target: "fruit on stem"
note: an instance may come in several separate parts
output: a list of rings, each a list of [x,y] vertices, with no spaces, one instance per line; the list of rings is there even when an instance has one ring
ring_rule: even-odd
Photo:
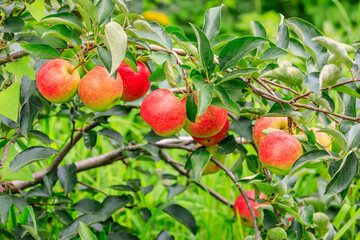
[[[184,130],[192,136],[202,138],[207,138],[216,135],[224,126],[227,119],[227,110],[216,106],[210,105],[204,112],[200,117],[196,117],[195,122],[191,122],[190,120],[186,118],[186,122],[184,128]],[[185,98],[182,101],[185,105],[187,98]],[[197,105],[197,97],[196,95],[195,99]]]
[[[303,149],[301,143],[292,135],[286,132],[282,131],[275,131],[270,133],[261,141],[259,149],[259,158],[264,167],[268,169],[272,172],[280,175],[284,175],[288,174],[293,164],[303,153]]]
[[[80,77],[78,71],[75,69],[74,71],[74,65],[70,62],[66,60],[58,58],[59,59],[54,59],[47,62],[42,66],[38,72],[36,79],[36,83],[39,90],[43,97],[49,101],[55,103],[64,103],[69,101],[73,98],[77,91],[78,85],[80,81]]]
[[[123,94],[121,98],[122,101],[130,102],[138,99],[145,95],[149,89],[151,84],[148,80],[150,74],[149,70],[145,64],[141,62],[137,62],[137,73],[127,65],[123,61],[118,69],[118,73],[119,73],[122,79],[124,88]]]
[[[310,127],[312,128],[308,128],[308,130],[313,130],[315,137],[316,141],[318,141],[321,145],[325,146],[327,150],[331,151],[332,149],[332,143],[331,139],[327,133],[323,132],[318,132],[319,130],[319,128],[318,128]],[[301,132],[297,135],[302,135],[305,133]]]
[[[85,75],[81,80],[79,84],[78,90],[79,96],[82,101],[86,106],[95,111],[106,111],[113,107],[120,99],[122,95],[123,91],[123,86],[121,78],[118,73],[116,79],[109,75],[109,73],[104,66],[96,66]]]
[[[155,133],[161,136],[168,136],[172,135],[176,133],[182,129],[185,123],[186,119],[186,109],[185,102],[180,101],[172,92],[166,89],[157,89],[146,96],[140,107],[140,114],[144,121],[148,123]]]
[[[271,128],[277,129],[285,131],[288,127],[288,122],[286,117],[261,117],[256,123],[253,130],[253,139],[256,146],[259,147],[261,142],[265,137],[265,135],[261,132],[266,129]]]
[[[244,195],[240,195],[236,200],[234,204],[234,213],[236,217],[238,213],[239,215],[243,224],[244,225],[248,227],[254,227],[253,222],[253,220],[249,209],[243,196]],[[259,215],[258,210],[257,212],[256,207],[263,205],[266,205],[266,203],[262,203],[262,204],[255,202],[257,201],[249,200],[252,207],[257,218]],[[255,191],[253,190],[248,190],[247,192],[246,190],[246,195],[251,199],[255,199]],[[260,193],[259,198],[260,199],[264,199],[267,197],[262,193]]]
[[[192,136],[194,140],[195,141],[200,144],[204,146],[211,146],[215,145],[221,141],[221,140],[225,138],[229,129],[229,120],[227,119],[223,127],[218,133],[213,136],[205,138],[200,138]]]

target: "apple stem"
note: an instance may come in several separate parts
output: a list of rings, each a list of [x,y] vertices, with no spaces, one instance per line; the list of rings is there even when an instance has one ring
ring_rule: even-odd
[[[69,74],[71,74],[80,66],[84,64],[80,61],[74,68],[70,70]]]

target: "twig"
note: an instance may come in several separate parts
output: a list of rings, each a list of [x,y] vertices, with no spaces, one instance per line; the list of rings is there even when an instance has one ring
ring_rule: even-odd
[[[260,235],[259,226],[258,228],[257,218],[253,208],[245,191],[241,185],[241,184],[237,182],[235,177],[234,175],[227,167],[217,160],[215,158],[211,157],[211,161],[221,168],[229,177],[238,189],[244,198],[246,202],[248,208],[251,214],[253,221],[255,234],[255,238],[258,240],[262,239],[261,238]]]
[[[92,186],[91,185],[79,180],[77,180],[78,183],[83,185],[89,188],[99,192],[105,195],[106,196],[108,196],[108,194],[107,194],[103,191],[100,189],[96,188]]]
[[[187,74],[185,70],[186,69],[181,68],[181,65],[183,65],[183,62],[182,61],[176,52],[174,50],[170,52],[172,53],[172,54],[175,58],[182,71],[186,87],[186,91],[188,95],[191,91],[192,92],[191,86],[187,76]]]
[[[360,79],[353,79],[346,81],[332,85],[332,86],[321,88],[322,92],[324,90],[331,90],[333,88],[343,85],[354,82],[356,82],[360,81]]]
[[[265,78],[261,78],[263,79],[261,80],[269,84],[285,89],[296,94],[297,95],[299,95],[299,93],[289,87],[279,84],[276,83],[269,80]]]

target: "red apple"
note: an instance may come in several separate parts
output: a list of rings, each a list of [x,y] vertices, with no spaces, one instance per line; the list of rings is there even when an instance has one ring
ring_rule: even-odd
[[[182,129],[185,123],[186,119],[186,108],[185,103],[181,101],[170,91],[166,89],[158,89],[147,95],[141,105],[140,114],[144,121],[148,123],[155,133],[161,136],[168,136],[172,135],[176,133]]]
[[[196,117],[195,123],[186,118],[186,122],[184,128],[185,131],[189,133],[192,137],[207,138],[213,136],[220,132],[220,131],[224,126],[227,119],[227,110],[216,106],[210,105],[200,117]],[[181,101],[186,104],[187,97]],[[197,96],[196,98],[195,97],[197,103]]]
[[[221,140],[225,138],[229,129],[229,120],[227,119],[224,126],[223,127],[218,133],[213,136],[206,138],[202,138],[194,137],[193,135],[193,139],[198,143],[204,146],[211,146],[215,145],[221,141]]]
[[[149,76],[150,76],[150,72],[146,65],[142,62],[138,62],[137,68],[138,72],[137,73],[133,70],[127,65],[123,61],[118,69],[118,73],[119,73],[122,79],[124,87],[123,96],[122,94],[121,100],[127,102],[133,101],[138,99],[145,95],[149,89],[151,84],[148,80]]]
[[[117,78],[109,77],[109,73],[104,66],[96,66],[85,75],[81,80],[79,84],[78,89],[79,96],[82,101],[86,106],[95,111],[106,111],[113,107],[120,99],[122,95],[123,90],[123,86],[121,78],[119,74],[117,74]]]
[[[287,130],[288,126],[288,122],[286,117],[261,117],[256,123],[253,130],[253,139],[256,146],[259,147],[261,142],[265,137],[265,135],[261,132],[266,129],[271,128],[282,130]]]
[[[36,81],[37,87],[44,98],[51,102],[58,103],[64,103],[70,101],[76,93],[80,79],[79,72],[75,69],[74,71],[74,65],[70,62],[66,60],[58,58],[59,59],[54,59],[47,62],[41,67],[37,74]]]
[[[238,213],[240,217],[242,222],[245,226],[251,227],[255,226],[253,224],[253,219],[251,215],[250,211],[246,203],[245,198],[241,195],[240,195],[235,202],[234,207],[234,209],[235,217]],[[259,215],[258,210],[257,212],[256,207],[263,205],[266,205],[266,203],[262,203],[262,204],[255,202],[257,201],[249,200],[251,205],[254,210],[256,217],[260,216]],[[255,191],[253,190],[249,190],[245,192],[247,196],[252,199],[255,199]],[[260,199],[264,199],[267,197],[262,193],[260,193],[259,196]]]
[[[280,175],[284,175],[288,174],[293,164],[303,153],[303,149],[301,143],[292,135],[286,132],[282,131],[275,131],[270,133],[264,138],[260,144],[259,151],[259,158],[264,167],[268,168],[272,172]]]

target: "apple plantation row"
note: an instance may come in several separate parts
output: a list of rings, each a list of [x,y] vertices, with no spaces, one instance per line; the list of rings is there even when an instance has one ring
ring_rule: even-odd
[[[254,35],[221,34],[220,29],[222,6],[211,8],[204,12],[204,26],[191,25],[194,35],[188,37],[179,26],[165,26],[128,11],[130,2],[119,0],[27,1],[1,1],[0,146],[1,160],[0,167],[0,239],[221,239],[223,229],[215,228],[205,231],[201,217],[202,209],[220,205],[232,213],[227,215],[216,210],[210,214],[210,218],[221,219],[234,229],[225,239],[360,239],[358,180],[360,125],[359,107],[360,43],[346,44],[325,36],[312,24],[299,18],[282,18],[271,36],[259,21],[250,22]],[[191,190],[193,194],[210,196],[208,202],[195,195],[192,207],[184,195]],[[224,181],[209,183],[220,175]]]

